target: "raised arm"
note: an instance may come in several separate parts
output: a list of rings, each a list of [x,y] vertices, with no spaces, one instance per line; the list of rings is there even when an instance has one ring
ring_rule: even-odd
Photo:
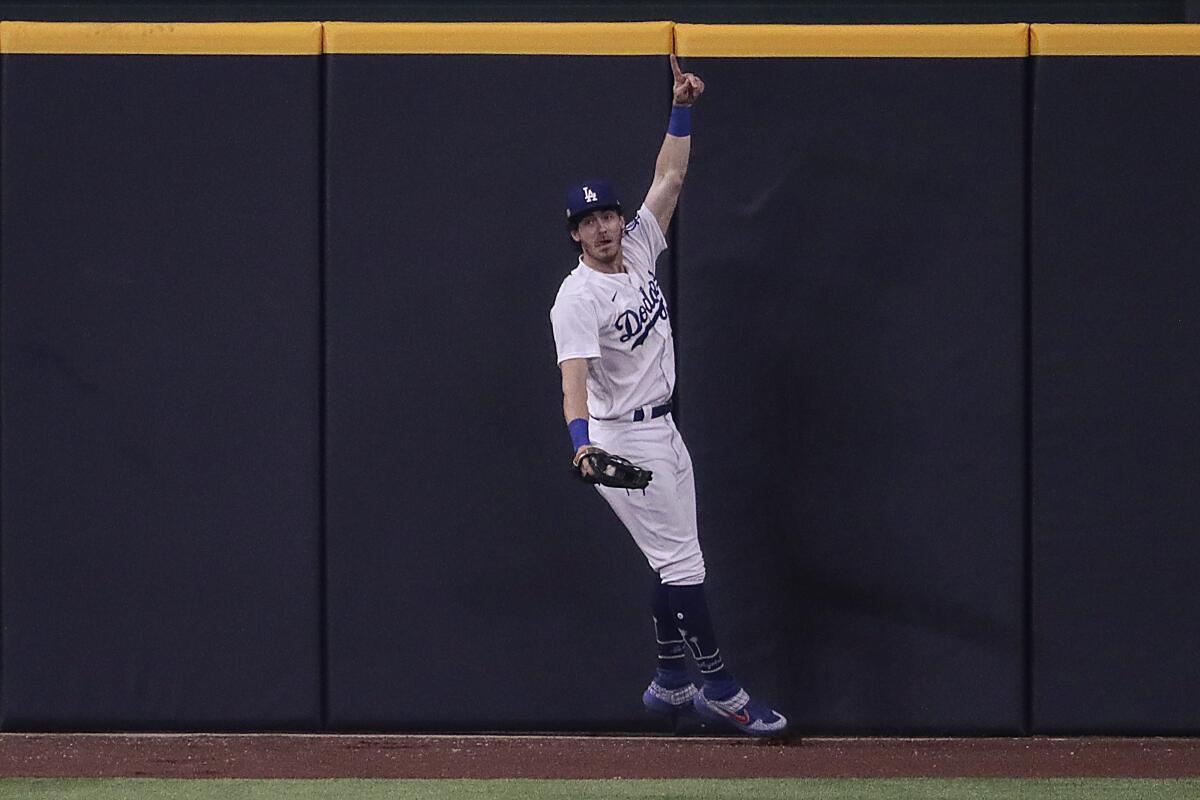
[[[645,206],[654,214],[661,230],[665,233],[673,215],[686,173],[690,154],[690,108],[704,91],[704,82],[693,73],[682,73],[676,58],[672,53],[670,60],[674,78],[673,91],[673,104],[669,127],[656,161],[654,178],[644,202]]]

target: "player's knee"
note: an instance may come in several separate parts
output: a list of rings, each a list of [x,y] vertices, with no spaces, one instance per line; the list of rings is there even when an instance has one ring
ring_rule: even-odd
[[[692,585],[704,583],[706,575],[705,565],[702,556],[697,554],[681,560],[666,564],[660,569],[659,573],[662,583],[670,585]]]

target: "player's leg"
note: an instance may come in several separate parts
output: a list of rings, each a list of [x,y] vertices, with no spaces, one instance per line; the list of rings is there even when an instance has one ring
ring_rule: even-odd
[[[663,580],[666,585],[669,608],[702,675],[703,685],[694,702],[697,711],[708,718],[726,721],[742,732],[754,735],[777,735],[786,729],[786,719],[768,706],[753,700],[725,666],[713,627],[704,587],[705,572],[688,574],[686,570],[663,570]],[[696,531],[696,507],[694,477],[690,455],[680,435],[672,423],[673,435],[671,445],[678,456],[675,491],[684,516]]]
[[[643,704],[651,712],[673,715],[693,712],[697,690],[688,674],[686,661],[687,649],[670,605],[668,588],[659,577],[662,571],[687,575],[703,574],[703,560],[695,537],[689,535],[681,521],[683,516],[675,495],[668,462],[643,457],[638,462],[655,472],[653,479],[645,492],[598,487],[602,495],[623,523],[655,572],[651,603],[652,618],[656,643],[656,668],[654,677],[643,693]]]
[[[697,691],[688,674],[686,661],[687,649],[682,635],[674,624],[667,589],[656,573],[651,596],[652,619],[657,647],[657,659],[655,676],[643,694],[643,704],[649,710],[656,713],[673,715],[694,709],[693,702]]]
[[[703,684],[693,701],[695,709],[704,717],[725,722],[742,732],[752,735],[778,735],[786,729],[786,718],[768,706],[753,699],[725,666],[712,624],[703,584],[667,585],[669,602],[683,637],[703,677]]]
[[[671,432],[661,420],[652,423],[609,426],[593,425],[592,442],[611,452],[618,453],[651,470],[655,476],[644,492],[596,487],[625,526],[655,572],[651,609],[656,642],[656,674],[643,694],[644,705],[651,711],[668,714],[692,711],[696,689],[688,675],[686,660],[687,649],[670,608],[667,588],[659,577],[661,572],[702,578],[704,566],[694,528],[694,520],[689,522],[686,509],[679,502],[675,472],[679,461],[670,444]]]
[[[685,562],[666,565],[661,572],[661,577],[666,589],[667,600],[674,623],[681,633],[700,671],[706,685],[713,685],[718,693],[730,685],[737,687],[723,662],[713,629],[704,588],[705,569],[692,563]],[[694,475],[690,455],[677,429],[671,422],[671,448],[676,457],[674,476],[674,489],[683,522],[682,526],[695,540],[699,552]]]
[[[697,532],[694,481],[690,456],[670,417],[654,423],[593,427],[592,441],[605,449],[627,457],[653,471],[655,477],[644,491],[631,491],[600,486],[596,487],[624,524],[665,587],[666,602],[655,615],[659,621],[665,611],[682,636],[704,678],[704,690],[693,699],[696,710],[710,717],[726,719],[741,731],[755,735],[775,734],[787,727],[784,717],[752,701],[724,666],[713,630],[703,587],[706,572]],[[643,696],[654,694],[655,681]],[[655,638],[665,640],[672,638],[669,634]]]

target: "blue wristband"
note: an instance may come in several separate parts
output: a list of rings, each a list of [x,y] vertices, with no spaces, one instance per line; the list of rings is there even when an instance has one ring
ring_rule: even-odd
[[[686,137],[691,135],[691,110],[690,106],[673,106],[669,119],[668,134],[678,137]]]
[[[571,421],[568,425],[568,429],[574,451],[578,451],[580,447],[590,444],[587,419],[582,418],[578,418]]]

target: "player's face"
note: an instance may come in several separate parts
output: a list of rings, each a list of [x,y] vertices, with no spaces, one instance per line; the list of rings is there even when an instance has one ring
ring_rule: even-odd
[[[577,229],[572,232],[572,238],[579,242],[585,256],[602,263],[611,263],[620,257],[622,235],[624,224],[623,218],[616,210],[608,209],[593,212],[580,219]]]

